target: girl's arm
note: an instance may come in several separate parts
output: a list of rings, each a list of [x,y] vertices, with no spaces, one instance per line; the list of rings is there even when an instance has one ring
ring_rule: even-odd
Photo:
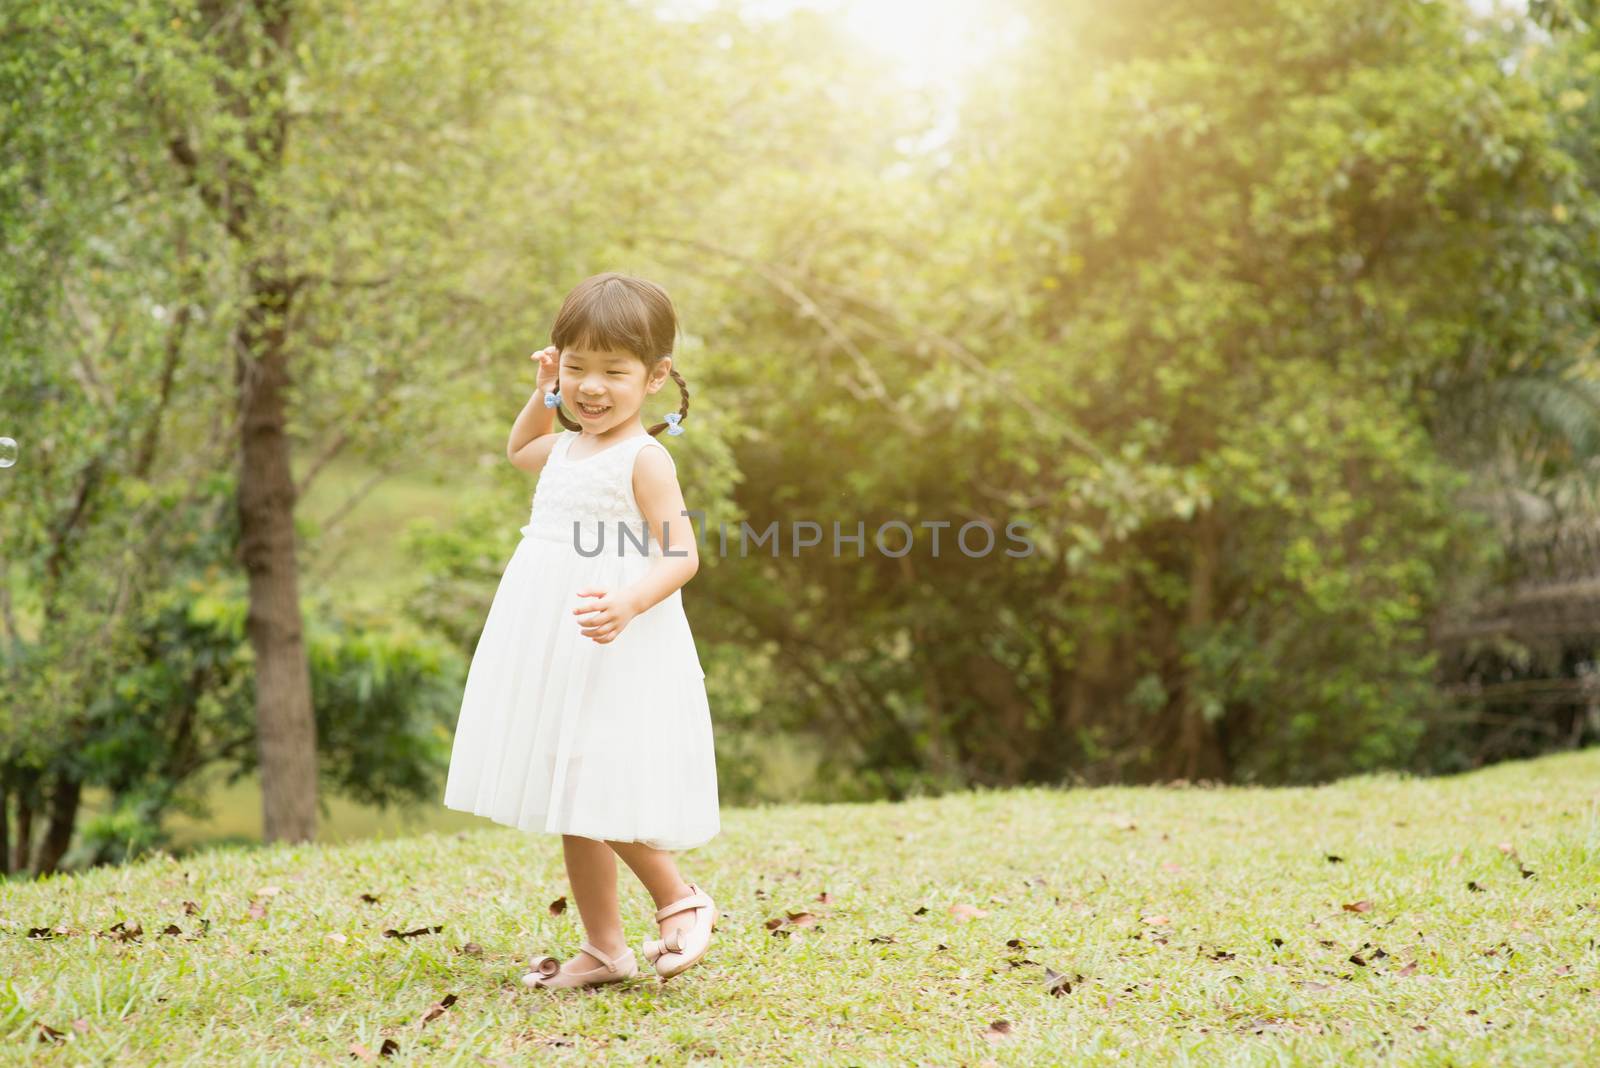
[[[636,615],[644,612],[686,584],[698,572],[699,560],[696,539],[671,459],[657,449],[643,448],[636,454],[633,475],[634,495],[647,521],[650,533],[667,554],[656,560],[646,575],[622,592],[629,600]]]
[[[517,417],[511,430],[507,445],[508,459],[520,469],[536,474],[541,470],[558,436],[552,433],[556,410],[546,407],[544,402],[545,390],[541,388],[534,392]]]
[[[508,459],[518,468],[537,474],[542,468],[557,438],[551,431],[555,420],[555,409],[546,407],[544,402],[545,394],[555,389],[559,379],[558,349],[552,345],[529,356],[537,365],[536,389],[515,420],[507,444]]]

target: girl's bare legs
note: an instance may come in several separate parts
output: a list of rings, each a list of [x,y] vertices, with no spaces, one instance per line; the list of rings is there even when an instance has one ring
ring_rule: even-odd
[[[624,860],[648,890],[658,908],[688,896],[693,892],[681,877],[672,853],[637,842],[606,840],[606,845]],[[689,927],[694,922],[695,910],[685,910],[661,920],[659,937],[665,938],[672,930]],[[597,942],[597,946],[608,948]]]
[[[628,947],[623,935],[617,892],[616,856],[606,842],[573,835],[563,835],[564,858],[572,893],[578,907],[587,940],[601,950],[614,956],[625,951]],[[603,962],[582,951],[563,965],[562,971],[579,972],[601,967]]]

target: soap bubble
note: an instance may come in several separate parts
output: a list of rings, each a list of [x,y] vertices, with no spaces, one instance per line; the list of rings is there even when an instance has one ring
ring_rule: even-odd
[[[9,468],[16,463],[18,452],[18,445],[14,439],[7,437],[0,437],[0,468]]]

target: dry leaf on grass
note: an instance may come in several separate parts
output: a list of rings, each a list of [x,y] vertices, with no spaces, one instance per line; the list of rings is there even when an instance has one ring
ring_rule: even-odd
[[[991,1022],[986,1029],[982,1032],[982,1036],[991,1043],[1003,1041],[1014,1034],[1015,1028],[1011,1022],[1004,1019],[998,1019]]]

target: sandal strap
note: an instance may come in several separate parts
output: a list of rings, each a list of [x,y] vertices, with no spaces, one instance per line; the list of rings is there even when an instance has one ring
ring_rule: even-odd
[[[614,973],[620,971],[618,961],[621,955],[614,957],[600,950],[591,943],[586,940],[580,945],[580,950],[589,954],[602,962],[609,972]],[[631,949],[624,952],[631,952]]]
[[[713,903],[711,898],[701,890],[696,893],[665,906],[655,912],[655,917],[658,922],[667,917],[691,908],[712,907]]]

